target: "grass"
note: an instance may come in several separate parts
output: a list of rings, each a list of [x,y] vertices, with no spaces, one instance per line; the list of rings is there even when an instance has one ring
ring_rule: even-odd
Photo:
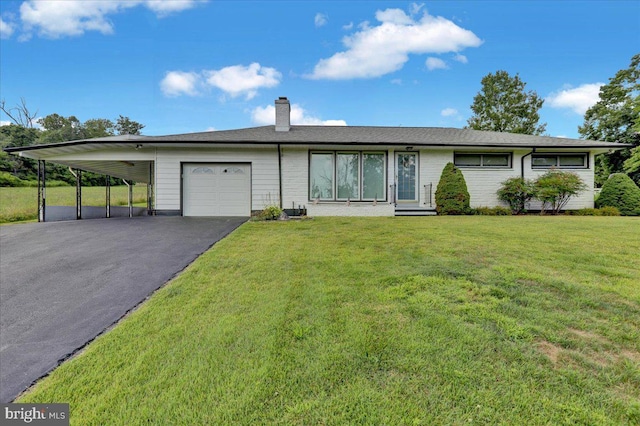
[[[63,365],[20,398],[20,402],[70,402],[72,424],[330,424],[413,425],[448,424],[639,424],[640,412],[640,219],[613,217],[528,217],[326,218],[304,221],[247,223],[220,242],[111,331],[95,340],[83,353]]]
[[[23,221],[37,219],[38,192],[36,187],[0,187],[0,223]],[[75,206],[75,187],[52,187],[46,189],[46,200],[48,206]],[[105,206],[105,187],[82,187],[82,204],[86,206]],[[127,205],[128,201],[127,186],[111,186],[111,205]],[[134,186],[133,203],[146,203],[146,186]]]

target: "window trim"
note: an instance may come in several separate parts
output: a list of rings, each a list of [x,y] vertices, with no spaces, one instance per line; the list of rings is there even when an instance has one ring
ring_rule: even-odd
[[[513,169],[513,152],[484,152],[454,151],[453,158],[453,162],[455,166],[459,168],[482,169]],[[508,164],[504,166],[494,165],[484,165],[484,155],[506,155],[508,159]],[[456,155],[480,155],[480,165],[462,165],[456,164]]]
[[[590,169],[590,156],[588,152],[536,152],[532,154],[531,161],[531,169],[534,170],[562,169]],[[584,158],[584,162],[582,166],[560,165],[560,158],[567,156],[581,156]],[[556,157],[556,165],[550,166],[533,165],[534,161],[533,161],[535,157]]]
[[[386,188],[388,179],[388,152],[380,150],[346,150],[309,150],[308,159],[308,168],[307,172],[308,178],[308,185],[307,185],[309,201],[317,200],[312,197],[311,186],[311,166],[313,154],[331,154],[333,161],[333,180],[332,184],[333,198],[319,198],[319,202],[374,202],[372,201],[386,202],[388,196]],[[338,198],[337,189],[337,159],[339,154],[358,154],[358,175],[359,195],[359,199],[343,198]],[[375,198],[364,198],[364,186],[363,182],[364,172],[364,154],[377,154],[383,156],[383,181],[384,183],[383,198],[373,199]]]

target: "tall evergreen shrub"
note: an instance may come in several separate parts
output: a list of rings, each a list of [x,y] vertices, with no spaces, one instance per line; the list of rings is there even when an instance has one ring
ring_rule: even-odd
[[[444,168],[442,173],[435,193],[436,209],[437,213],[443,215],[461,215],[469,213],[470,209],[470,196],[468,192],[466,182],[461,171],[450,162]]]
[[[617,173],[610,176],[603,186],[599,196],[596,202],[596,207],[602,207],[609,206],[618,208],[621,215],[630,216],[636,216],[640,215],[640,189],[630,177],[623,173]]]

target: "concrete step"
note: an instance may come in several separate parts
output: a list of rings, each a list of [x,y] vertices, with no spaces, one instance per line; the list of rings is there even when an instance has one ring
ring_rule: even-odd
[[[437,215],[435,209],[418,208],[412,207],[414,208],[402,207],[396,207],[395,212],[395,216],[433,216]]]

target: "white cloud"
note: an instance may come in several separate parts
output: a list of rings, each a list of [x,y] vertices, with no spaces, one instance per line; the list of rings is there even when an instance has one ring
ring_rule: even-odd
[[[148,0],[144,2],[145,6],[154,12],[160,17],[164,17],[170,14],[183,11],[194,7],[198,3],[202,3],[208,0]]]
[[[409,16],[401,9],[386,9],[385,11],[376,11],[376,19],[381,22],[385,23],[389,23],[399,25],[404,25],[409,26],[414,24],[414,20]]]
[[[9,126],[7,125],[13,124],[9,121],[0,120],[0,127],[5,126]]]
[[[466,56],[461,54],[456,54],[453,59],[461,63],[466,64],[468,63],[468,60]]]
[[[314,79],[334,79],[375,78],[396,71],[404,66],[411,54],[458,52],[468,47],[479,47],[483,42],[472,32],[462,28],[445,18],[431,16],[425,11],[419,20],[415,20],[400,9],[387,9],[376,13],[376,18],[381,25],[370,27],[368,21],[359,25],[359,31],[349,36],[345,36],[342,41],[346,49],[318,62],[314,68],[313,73],[306,77]]]
[[[161,90],[168,97],[184,95],[196,96],[213,87],[218,88],[233,98],[240,96],[245,96],[247,100],[256,96],[258,89],[274,87],[278,85],[282,76],[275,68],[263,67],[258,63],[253,63],[248,66],[236,65],[227,67],[217,70],[205,70],[198,72],[168,71],[160,84]]]
[[[3,20],[0,16],[0,38],[4,39],[8,38],[14,33],[15,29],[15,25],[13,23]]]
[[[420,4],[414,3],[412,3],[410,7],[410,12],[412,16],[417,15],[424,6],[424,3]]]
[[[401,79],[395,78],[397,79],[393,79],[392,78],[391,83],[397,85],[402,85],[402,79]]]
[[[39,35],[50,38],[58,38],[66,36],[79,36],[88,31],[97,31],[103,34],[110,34],[114,32],[113,24],[107,16],[119,13],[131,8],[141,5],[155,12],[157,16],[163,17],[171,13],[191,8],[204,0],[113,0],[86,1],[80,0],[52,1],[40,1],[30,0],[22,3],[20,7],[20,15],[25,33],[21,36],[22,40],[30,39],[32,31],[36,31]]]
[[[323,26],[327,24],[328,20],[328,16],[325,14],[321,13],[317,13],[315,16],[314,21],[315,27],[318,28]]]
[[[241,95],[245,95],[247,100],[253,98],[257,93],[257,89],[274,87],[278,85],[283,75],[274,68],[263,67],[258,63],[253,63],[246,67],[239,65],[226,67],[219,70],[205,71],[206,83],[211,86],[216,87],[220,89],[234,98]]]
[[[316,117],[310,116],[307,113],[299,104],[291,104],[290,120],[292,125],[313,125],[336,126],[347,126],[346,121],[342,120],[322,120]],[[262,125],[275,125],[275,108],[272,104],[264,107],[256,107],[252,112],[252,120],[255,124]]]
[[[353,22],[349,22],[351,23],[342,26],[342,29],[348,31],[354,28],[352,27],[354,26]]]
[[[200,86],[200,77],[197,73],[191,72],[171,71],[166,73],[164,78],[160,84],[161,89],[165,96],[173,97],[183,95],[195,96],[199,94],[198,86]]]
[[[446,117],[456,116],[458,113],[458,111],[456,109],[452,108],[446,108],[441,111],[441,116]]]
[[[548,105],[554,108],[568,108],[572,110],[577,114],[584,115],[588,108],[598,102],[600,87],[604,85],[604,83],[597,82],[599,83],[586,84],[573,88],[569,88],[556,92],[550,94],[545,100]]]
[[[441,59],[433,57],[428,57],[425,62],[425,64],[430,71],[432,70],[439,69],[447,69],[448,67],[446,63],[446,62]]]

